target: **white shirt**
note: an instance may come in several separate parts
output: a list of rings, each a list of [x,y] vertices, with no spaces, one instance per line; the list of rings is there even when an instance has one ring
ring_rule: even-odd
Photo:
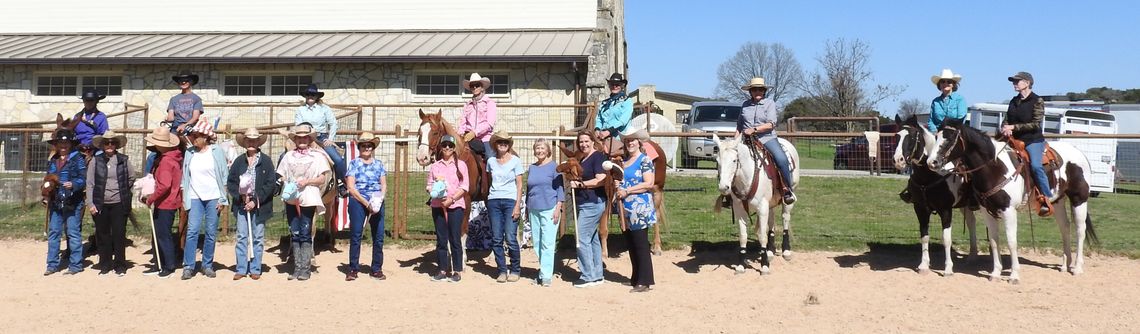
[[[218,178],[215,167],[213,154],[208,151],[198,154],[194,154],[189,165],[190,170],[189,173],[190,177],[188,193],[191,199],[195,199],[207,201],[221,198],[221,189],[218,189]]]

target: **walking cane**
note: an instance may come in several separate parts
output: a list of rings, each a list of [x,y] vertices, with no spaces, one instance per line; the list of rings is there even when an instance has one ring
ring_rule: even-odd
[[[247,253],[249,258],[248,260],[252,263],[254,256],[253,243],[252,239],[253,235],[253,224],[251,216],[251,212],[247,210],[246,212],[247,224],[247,233],[248,249]]]
[[[161,259],[160,250],[157,239],[156,226],[153,215],[153,208],[149,206],[148,207],[149,216],[152,229],[152,238],[154,245],[154,250],[157,263],[159,271],[163,270]]]
[[[575,188],[571,188],[571,193],[572,197],[571,200],[574,207],[573,212],[574,216],[575,238],[579,238],[579,223],[577,210],[578,208],[576,202],[576,192]],[[581,249],[581,244],[576,239],[575,243],[576,245],[576,249]]]

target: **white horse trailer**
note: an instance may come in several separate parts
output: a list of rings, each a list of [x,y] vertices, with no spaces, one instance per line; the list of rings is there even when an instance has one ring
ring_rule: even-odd
[[[1095,111],[1046,107],[1043,128],[1044,133],[1063,134],[1118,134],[1118,128],[1114,117],[1111,113]],[[1067,138],[1063,138],[1059,141],[1068,142],[1085,154],[1091,165],[1089,185],[1094,194],[1101,192],[1113,192],[1115,183],[1118,139]],[[975,128],[992,134],[997,131],[1008,108],[1008,104],[978,103],[968,108],[972,121],[970,125]]]

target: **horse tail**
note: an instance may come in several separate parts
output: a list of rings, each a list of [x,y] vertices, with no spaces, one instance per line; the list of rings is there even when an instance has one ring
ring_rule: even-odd
[[[1086,213],[1086,218],[1085,222],[1086,228],[1086,237],[1092,244],[1096,246],[1100,246],[1100,242],[1098,237],[1095,231],[1093,223],[1091,218],[1091,214]]]

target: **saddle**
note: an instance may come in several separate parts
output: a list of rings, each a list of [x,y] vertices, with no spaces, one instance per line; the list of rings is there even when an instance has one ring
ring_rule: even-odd
[[[1053,211],[1053,206],[1044,196],[1036,185],[1036,180],[1033,176],[1031,168],[1021,168],[1021,175],[1025,181],[1025,192],[1031,196],[1034,200],[1029,202],[1034,212],[1038,212],[1042,206],[1046,206],[1050,215]],[[1063,162],[1057,152],[1045,141],[1045,149],[1042,158],[1042,162],[1050,187],[1056,190],[1058,182],[1054,172],[1059,169]],[[1013,151],[1011,154],[1015,164],[1027,164],[1031,161],[1028,154],[1025,143],[1020,140],[1009,138],[1008,141]]]
[[[767,176],[772,181],[773,198],[778,199],[782,198],[787,187],[791,185],[785,185],[782,175],[773,158],[771,152],[758,140],[752,139],[746,141],[754,160],[759,162],[758,167],[763,169]],[[794,164],[789,166],[789,170],[796,168],[793,161],[788,161]],[[754,189],[759,179],[754,177]],[[763,159],[759,159],[762,155]]]

